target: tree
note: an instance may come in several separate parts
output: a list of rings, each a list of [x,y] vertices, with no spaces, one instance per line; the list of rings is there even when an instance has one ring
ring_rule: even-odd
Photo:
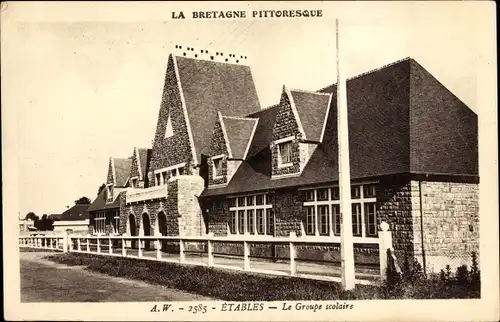
[[[103,185],[102,183],[98,189],[98,191],[97,195],[99,196],[100,194],[103,190],[103,188],[104,190],[106,186],[103,182]]]
[[[38,216],[33,212],[30,212],[26,215],[25,220],[31,220],[35,221],[35,222],[39,220]]]
[[[75,204],[91,204],[91,200],[87,197],[84,196],[82,197],[77,200],[75,200]]]

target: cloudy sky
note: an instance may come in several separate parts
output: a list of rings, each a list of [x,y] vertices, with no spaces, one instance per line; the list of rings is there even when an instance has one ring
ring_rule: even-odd
[[[22,14],[10,7],[8,28],[2,28],[2,41],[8,48],[2,48],[2,86],[7,96],[1,104],[9,111],[9,131],[6,138],[15,148],[19,198],[19,213],[60,213],[82,195],[94,199],[99,185],[105,181],[109,156],[129,157],[135,147],[150,147],[155,131],[167,59],[175,44],[248,55],[262,107],[278,102],[282,86],[314,90],[335,82],[335,17],[341,17],[341,38],[342,64],[345,76],[353,76],[409,56],[414,58],[477,113],[481,113],[478,103],[478,87],[482,80],[479,71],[491,62],[485,52],[480,6],[452,2],[405,5],[399,3],[378,5],[363,2],[348,4],[293,4],[294,8],[323,8],[324,17],[312,19],[171,20],[171,10],[205,10],[207,5],[167,4],[145,4],[135,11],[130,5],[92,4],[67,6],[55,12],[55,5],[32,5]],[[233,4],[232,8],[252,10],[251,5]],[[230,4],[212,4],[211,9],[226,7]],[[271,3],[266,8],[279,6]]]

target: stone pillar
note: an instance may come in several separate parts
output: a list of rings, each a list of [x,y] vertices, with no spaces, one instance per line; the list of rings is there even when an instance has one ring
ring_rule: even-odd
[[[178,182],[177,201],[179,232],[179,236],[201,236],[204,230],[204,222],[202,214],[202,210],[199,203],[198,198],[204,188],[204,181],[202,177],[194,175],[183,175],[175,178]]]

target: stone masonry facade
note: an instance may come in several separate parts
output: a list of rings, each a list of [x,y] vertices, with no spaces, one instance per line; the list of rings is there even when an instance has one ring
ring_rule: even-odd
[[[300,161],[299,139],[301,134],[291,106],[290,100],[285,90],[284,90],[281,97],[279,109],[277,113],[272,136],[273,142],[289,137],[295,137],[292,141],[292,166],[281,168],[278,167],[279,153],[279,149],[277,144],[272,144],[271,147],[272,176],[300,173],[301,168]]]
[[[185,162],[192,162],[193,156],[193,152],[191,148],[188,131],[187,122],[185,118],[179,89],[172,56],[170,56],[168,62],[162,98],[155,135],[152,152],[148,176],[149,182],[155,182],[153,172],[159,169],[179,164]],[[174,135],[165,138],[167,123],[169,115],[171,122]]]
[[[208,164],[208,186],[216,185],[227,184],[228,180],[228,151],[223,132],[221,123],[220,119],[216,122],[211,139],[210,148],[210,155],[213,156],[223,155],[222,162],[222,178],[215,178],[214,175],[213,161],[210,158],[207,160]]]

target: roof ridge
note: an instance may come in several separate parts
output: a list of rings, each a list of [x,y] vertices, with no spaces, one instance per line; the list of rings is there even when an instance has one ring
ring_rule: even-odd
[[[408,60],[415,60],[410,56],[406,56],[408,57],[403,58],[376,68],[367,71],[350,77],[345,80],[347,81],[352,80],[365,75],[376,72],[383,69],[399,63]],[[333,83],[325,86],[316,91],[321,92],[329,87],[338,84],[335,82]]]
[[[292,92],[298,92],[310,94],[321,95],[329,96],[332,94],[330,93],[320,93],[316,91],[306,90],[294,88],[289,88],[291,87],[287,88]]]
[[[245,120],[254,121],[258,120],[258,118],[244,117],[228,116],[221,115],[223,119],[224,118],[234,119],[241,120]]]
[[[216,57],[221,60],[221,56],[201,57],[193,57],[180,55],[172,53],[172,55],[178,58],[188,59],[205,61],[210,62],[217,63],[225,65],[229,65],[240,66],[250,67],[250,63],[243,63],[242,61],[236,62],[238,63],[231,61],[226,61],[216,60],[215,57]],[[212,57],[215,59],[210,59]]]

